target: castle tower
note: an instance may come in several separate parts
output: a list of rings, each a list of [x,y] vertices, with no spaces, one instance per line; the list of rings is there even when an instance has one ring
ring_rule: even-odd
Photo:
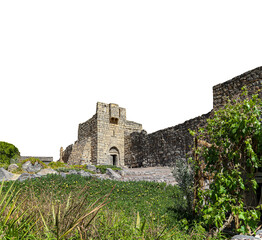
[[[111,165],[124,166],[124,137],[126,117],[126,111],[124,108],[120,108],[117,104],[108,104],[97,102],[97,108],[96,112],[97,116],[97,152],[96,154],[97,164],[107,164]]]
[[[63,159],[66,163],[73,164],[82,164],[105,165],[125,166],[125,155],[130,156],[130,144],[126,143],[129,135],[134,132],[142,132],[142,125],[137,123],[126,120],[126,109],[120,107],[116,104],[107,104],[98,102],[96,106],[96,114],[84,123],[79,124],[78,133],[78,140],[73,144],[66,148]]]

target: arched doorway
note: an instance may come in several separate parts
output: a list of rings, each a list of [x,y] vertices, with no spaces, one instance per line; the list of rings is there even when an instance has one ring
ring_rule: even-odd
[[[116,147],[112,147],[111,149],[110,147],[109,153],[110,161],[111,165],[115,165],[115,166],[119,165],[119,152],[117,148]]]

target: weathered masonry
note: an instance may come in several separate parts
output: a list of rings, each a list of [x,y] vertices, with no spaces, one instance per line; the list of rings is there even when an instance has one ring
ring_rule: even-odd
[[[211,116],[213,110],[208,113],[185,122],[176,126],[168,128],[149,134],[142,130],[142,125],[137,123],[126,120],[126,110],[120,107],[116,104],[97,103],[97,107],[96,114],[88,121],[79,125],[78,136],[78,140],[72,145],[68,146],[64,152],[63,160],[71,164],[79,164],[83,163],[100,164],[125,165],[129,167],[168,166],[174,166],[177,159],[185,159],[190,151],[193,140],[187,129],[194,129],[205,124],[207,118]],[[256,93],[260,90],[259,94],[262,99],[262,66],[242,74],[228,81],[213,87],[213,108],[215,110],[223,106],[227,100],[235,97],[239,95],[243,86],[246,86],[250,95]]]
[[[64,152],[63,161],[72,164],[104,164],[124,166],[125,164],[125,137],[131,133],[136,132],[142,132],[142,125],[137,123],[126,120],[126,109],[120,107],[116,104],[107,104],[99,102],[97,103],[96,114],[91,119],[79,125],[78,132],[78,140],[72,145],[68,146]]]

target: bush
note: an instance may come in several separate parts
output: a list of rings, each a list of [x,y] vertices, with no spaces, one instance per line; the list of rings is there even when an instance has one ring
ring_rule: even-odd
[[[113,165],[96,165],[95,167],[98,169],[100,169],[100,171],[103,175],[104,174],[106,173],[106,169],[109,168],[110,168],[115,171],[119,170],[123,170],[119,167],[117,167]]]
[[[261,120],[262,112],[262,101],[256,94],[250,98],[244,99],[238,98],[228,102],[224,107],[214,112],[214,116],[207,120],[207,124],[204,128],[200,128],[197,132],[191,132],[195,137],[194,151],[195,173],[195,193],[196,211],[203,220],[214,235],[229,226],[234,225],[235,230],[243,234],[255,232],[259,222],[261,213],[259,208],[255,208],[255,195],[258,185],[255,178],[255,174],[258,168],[262,167],[262,124]],[[243,91],[243,96],[247,97],[247,92]],[[254,198],[254,203],[250,203]],[[206,186],[208,182],[209,187]]]
[[[8,168],[9,164],[4,163],[0,163],[0,168],[4,168],[6,171]]]
[[[37,161],[41,166],[42,164],[43,168],[47,168],[47,165],[37,158],[33,157],[29,157],[31,158],[28,158],[22,161],[21,163],[23,164],[29,161],[32,162],[30,163],[34,165]]]
[[[20,156],[20,152],[19,152],[18,148],[17,148],[12,144],[5,142],[0,142],[0,163],[6,164],[10,164],[10,160],[12,159],[16,159]]]

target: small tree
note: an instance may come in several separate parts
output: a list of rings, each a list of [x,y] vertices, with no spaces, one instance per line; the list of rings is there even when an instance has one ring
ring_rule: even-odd
[[[258,95],[254,95],[249,99],[238,98],[229,102],[226,106],[214,112],[213,117],[207,120],[207,125],[196,132],[190,132],[195,138],[194,154],[195,172],[195,179],[194,183],[195,187],[194,204],[195,211],[200,215],[205,223],[210,228],[210,232],[215,235],[222,230],[233,223],[236,230],[242,233],[251,233],[255,231],[260,217],[260,211],[253,201],[250,207],[251,197],[254,196],[258,185],[255,180],[255,171],[261,166],[262,158],[262,125],[261,121],[262,113],[262,103]],[[247,96],[246,91],[242,95]]]
[[[173,171],[173,175],[176,180],[178,185],[181,190],[181,192],[186,201],[187,207],[187,213],[188,215],[192,215],[193,193],[193,189],[194,171],[193,166],[188,160],[184,159],[179,159],[176,161],[176,165]]]
[[[20,152],[19,152],[18,148],[17,148],[12,144],[5,142],[0,142],[0,163],[6,164],[10,164],[10,160],[18,158],[20,156]]]

